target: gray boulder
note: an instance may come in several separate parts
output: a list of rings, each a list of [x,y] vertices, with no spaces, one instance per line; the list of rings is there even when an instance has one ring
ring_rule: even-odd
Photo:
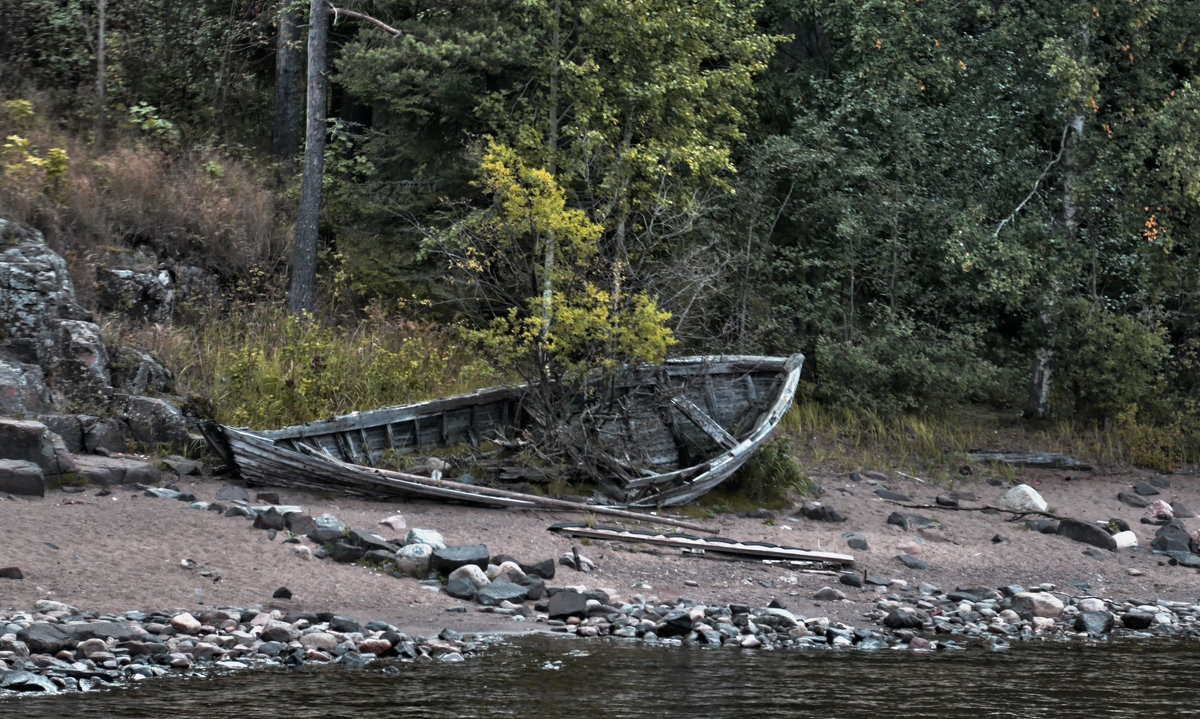
[[[0,690],[23,692],[39,692],[47,694],[59,694],[58,686],[47,677],[33,672],[21,670],[15,671],[0,669]]]
[[[133,395],[121,395],[116,398],[120,409],[129,427],[130,437],[148,447],[155,447],[161,444],[167,444],[177,448],[185,448],[191,440],[187,421],[178,407],[167,401],[159,398]]]
[[[908,554],[901,554],[896,556],[896,559],[910,569],[921,570],[928,569],[928,564],[924,561],[918,558]]]
[[[17,632],[17,639],[25,643],[31,652],[42,654],[54,654],[74,643],[75,639],[72,634],[57,624],[38,622]]]
[[[372,532],[361,529],[350,529],[347,534],[350,540],[367,550],[379,550],[387,552],[389,555],[396,551],[397,547],[381,536]]]
[[[329,550],[330,556],[334,561],[341,563],[351,563],[363,557],[365,550],[361,547],[346,541],[342,540],[333,543]]]
[[[79,475],[89,482],[105,486],[111,486],[125,484],[156,484],[161,481],[161,472],[149,463],[122,457],[106,457],[94,455],[78,455],[74,457]]]
[[[1134,630],[1142,630],[1150,628],[1155,622],[1155,618],[1153,614],[1135,609],[1127,612],[1122,615],[1122,623],[1126,628]]]
[[[262,512],[257,513],[254,519],[253,524],[254,528],[259,529],[279,531],[285,529],[285,517],[273,506]]]
[[[51,411],[55,408],[53,395],[46,382],[43,370],[39,365],[7,360],[0,356],[0,414],[21,416]]]
[[[1179,552],[1186,553],[1191,551],[1191,536],[1181,520],[1173,519],[1157,531],[1154,538],[1151,542],[1151,549],[1162,552]]]
[[[1028,485],[1024,484],[1018,484],[1007,491],[1000,497],[1000,504],[1015,510],[1029,510],[1043,512],[1048,511],[1048,505],[1037,491]]]
[[[399,571],[407,575],[419,578],[425,578],[430,574],[433,550],[428,544],[417,544],[405,545],[395,553],[395,562]]]
[[[1160,494],[1159,490],[1150,483],[1143,481],[1134,485],[1133,489],[1136,494],[1142,496],[1154,496]]]
[[[1059,522],[1051,519],[1032,519],[1027,522],[1028,529],[1043,534],[1058,534]]]
[[[62,475],[76,470],[76,465],[63,440],[40,422],[5,418],[0,418],[0,457],[28,462],[38,465],[46,479],[55,479]]]
[[[287,529],[297,535],[306,535],[318,528],[315,521],[311,516],[300,513],[290,513],[285,516],[285,524]]]
[[[64,259],[47,246],[41,233],[31,228],[0,218],[0,234],[5,240],[0,249],[0,325],[6,329],[3,345],[9,345],[12,339],[38,339],[60,319],[90,319],[87,312],[76,304],[75,291]]]
[[[892,512],[887,519],[887,524],[893,525],[908,529],[939,526],[935,520],[919,515],[897,512]]]
[[[127,438],[128,428],[125,422],[119,419],[110,417],[93,417],[82,420],[84,451],[90,453],[122,453],[128,450]]]
[[[1062,615],[1064,608],[1063,602],[1049,592],[1039,591],[1041,592],[1022,592],[1013,596],[1011,600],[1011,609],[1023,618],[1041,617],[1050,618],[1057,618]]]
[[[137,641],[145,638],[146,633],[138,627],[127,622],[109,621],[100,621],[81,624],[66,624],[64,628],[76,642],[92,639],[111,640],[118,642]]]
[[[897,607],[892,609],[884,619],[884,625],[892,629],[918,629],[922,628],[927,618],[925,614],[914,608],[908,607]]]
[[[547,606],[548,619],[564,619],[570,616],[584,616],[587,610],[586,597],[575,590],[566,589],[557,592],[550,597]]]
[[[882,499],[895,502],[908,503],[912,503],[913,501],[911,497],[903,493],[880,487],[876,489],[874,493]]]
[[[427,544],[435,550],[440,549],[444,549],[446,546],[443,536],[438,532],[434,530],[415,528],[411,528],[406,534],[402,542],[404,545],[417,544]]]
[[[842,536],[847,542],[847,544],[850,548],[862,551],[866,551],[869,549],[869,545],[866,539],[860,535],[852,532],[845,532]]]
[[[1116,551],[1116,543],[1111,534],[1098,524],[1068,518],[1061,520],[1058,527],[1057,534],[1076,541],[1112,551]]]
[[[1144,508],[1148,506],[1148,501],[1141,496],[1133,492],[1127,491],[1122,491],[1117,494],[1117,499],[1125,505],[1136,508]]]
[[[803,507],[803,515],[808,519],[813,521],[842,522],[846,521],[845,517],[828,505],[823,505],[818,502],[810,502]]]
[[[467,564],[473,564],[481,569],[486,570],[490,556],[485,545],[478,544],[461,545],[434,550],[432,560],[432,568],[440,574],[448,575],[456,569]]]
[[[498,606],[502,601],[523,602],[528,596],[529,591],[527,587],[511,582],[503,580],[497,580],[478,589],[475,596],[476,601],[485,606]]]
[[[45,479],[41,468],[34,463],[22,460],[12,460],[0,459],[0,491],[23,496],[45,496]]]
[[[1082,611],[1075,617],[1074,628],[1076,632],[1086,632],[1093,635],[1101,635],[1109,633],[1115,624],[1114,615],[1107,611]]]
[[[478,590],[474,583],[465,578],[458,578],[447,582],[444,589],[445,593],[455,598],[469,600],[474,598]]]
[[[110,363],[111,380],[114,388],[120,391],[135,395],[143,395],[149,393],[169,393],[174,391],[174,377],[172,372],[166,368],[149,353],[131,346],[120,346],[113,351]]]
[[[79,320],[61,320],[53,335],[52,356],[44,357],[41,364],[48,372],[49,382],[53,390],[64,396],[64,402],[91,408],[104,408],[112,397],[112,388],[108,350],[102,338],[99,326],[92,322]]]

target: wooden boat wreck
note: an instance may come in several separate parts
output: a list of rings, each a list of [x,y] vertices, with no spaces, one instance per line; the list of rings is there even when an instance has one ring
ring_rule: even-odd
[[[582,392],[572,407],[590,418],[586,430],[596,458],[589,477],[605,496],[599,500],[615,507],[658,507],[684,504],[701,496],[732,475],[770,435],[792,402],[804,357],[798,354],[788,357],[714,356],[671,359],[661,365],[636,367],[607,380],[603,409],[595,406],[597,393]],[[446,448],[466,447],[469,451],[489,442],[510,445],[539,421],[528,385],[490,388],[452,397],[349,414],[281,429],[259,431],[204,422],[200,430],[231,471],[248,483],[269,486],[291,486],[371,496],[407,495],[509,506],[528,506],[528,496],[491,487],[420,476],[397,470],[396,458],[408,455],[435,455]]]

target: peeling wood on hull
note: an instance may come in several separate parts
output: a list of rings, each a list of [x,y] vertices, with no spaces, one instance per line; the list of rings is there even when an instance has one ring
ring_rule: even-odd
[[[652,544],[692,551],[701,551],[736,556],[745,558],[812,562],[845,566],[854,565],[854,556],[845,554],[816,551],[757,542],[742,542],[730,539],[702,538],[679,534],[656,534],[648,532],[627,530],[615,527],[591,526],[580,524],[561,523],[550,526],[548,530],[557,533],[572,536]]]
[[[630,413],[597,428],[612,446],[601,458],[611,474],[596,478],[615,506],[646,508],[684,504],[699,497],[732,475],[769,436],[792,402],[804,357],[798,354],[790,357],[720,356],[669,360],[659,367],[635,367],[615,388]],[[525,405],[523,387],[501,387],[431,401],[355,413],[281,429],[257,431],[203,422],[201,431],[228,466],[249,483],[336,490],[374,496],[402,494],[469,501],[502,506],[518,506],[470,490],[433,487],[396,477],[382,477],[376,470],[395,456],[460,444],[478,445],[480,439],[515,435],[534,421]]]

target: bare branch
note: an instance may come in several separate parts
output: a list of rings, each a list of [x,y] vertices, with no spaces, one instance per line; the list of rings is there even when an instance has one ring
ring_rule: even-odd
[[[1004,226],[1013,219],[1036,193],[1040,184],[1045,178],[1052,167],[1058,163],[1063,157],[1066,147],[1066,139],[1069,132],[1072,129],[1073,123],[1069,121],[1064,127],[1060,141],[1060,149],[1054,159],[1049,162],[1035,182],[1031,192],[1018,205],[1009,216],[1002,220],[992,235],[997,237]]]
[[[342,9],[335,7],[331,4],[330,7],[335,20],[339,16],[343,15],[350,18],[362,20],[375,25],[386,32],[396,37],[401,36],[403,32],[371,16],[354,11]]]

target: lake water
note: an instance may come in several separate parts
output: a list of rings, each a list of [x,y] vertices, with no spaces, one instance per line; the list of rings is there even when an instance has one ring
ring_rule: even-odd
[[[384,717],[568,719],[794,717],[841,719],[857,717],[1013,717],[1028,718],[1200,717],[1200,693],[1194,683],[1200,660],[1200,643],[1158,641],[1103,644],[1029,642],[998,653],[978,649],[920,654],[904,651],[748,651],[694,647],[651,647],[640,643],[533,636],[498,643],[458,664],[374,664],[358,670],[329,666],[261,670],[149,681],[118,691],[0,700],[0,718],[46,719],[104,717],[274,719],[358,719]]]

